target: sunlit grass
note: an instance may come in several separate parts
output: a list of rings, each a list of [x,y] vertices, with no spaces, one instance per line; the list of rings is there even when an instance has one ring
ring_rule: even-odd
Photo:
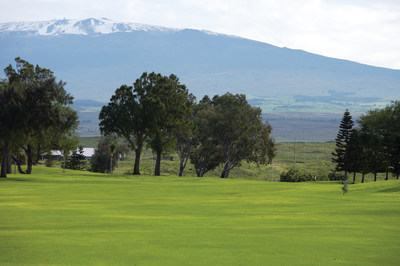
[[[64,175],[59,168],[34,167],[33,175],[11,175],[5,180],[0,180],[0,265],[44,264],[81,265],[244,265],[313,265],[340,264],[363,265],[396,265],[400,260],[400,183],[395,180],[349,185],[349,193],[342,195],[341,184],[334,182],[287,183],[247,180],[164,176],[160,177],[142,176],[113,176],[68,170]]]

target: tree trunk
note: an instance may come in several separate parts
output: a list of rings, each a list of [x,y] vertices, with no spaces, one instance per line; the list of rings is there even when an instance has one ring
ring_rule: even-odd
[[[183,164],[181,163],[180,162],[180,167],[178,175],[180,177],[182,177],[183,172],[184,168]]]
[[[155,172],[155,176],[160,176],[160,172],[161,160],[162,151],[161,150],[157,150],[159,151],[156,151],[156,154],[157,158],[156,156]]]
[[[228,170],[229,165],[229,161],[228,160],[225,164],[221,174],[220,178],[227,178],[228,176],[229,168]]]
[[[26,148],[25,152],[27,156],[27,167],[26,174],[31,174],[32,170],[33,161],[33,157],[32,146],[30,145],[28,145],[27,150]]]
[[[198,167],[200,168],[196,169],[195,168],[197,177],[203,177],[205,173],[205,169],[202,167]]]
[[[388,180],[389,173],[390,172],[386,171],[386,176],[385,180]]]
[[[38,164],[41,157],[41,149],[40,144],[38,144],[36,158],[33,164],[35,165]]]
[[[396,178],[398,181],[399,177],[399,173],[397,173]]]
[[[7,174],[11,174],[12,172],[12,162],[11,153],[8,153],[7,160]]]
[[[18,171],[20,174],[26,174],[25,170],[24,172],[21,166],[22,164],[20,160],[16,157],[12,156],[12,158],[17,165]]]
[[[180,167],[178,176],[181,177],[183,174],[183,172],[186,166],[189,156],[188,157],[187,155],[185,159],[183,155],[181,156],[180,157]]]
[[[229,174],[229,169],[224,169],[222,172],[220,177],[223,178],[228,178]]]
[[[228,178],[229,176],[230,170],[228,169],[225,173],[225,178]]]
[[[180,157],[180,161],[179,170],[178,176],[181,177],[183,173],[184,167],[185,169],[184,162],[183,153],[178,157]]]
[[[344,180],[342,181],[346,181],[347,179],[347,170],[345,170]]]
[[[376,182],[377,178],[377,173],[374,173],[374,182]]]
[[[223,170],[220,176],[220,178],[225,178],[225,170]]]
[[[141,148],[138,148],[135,152],[135,159],[134,170],[133,175],[141,175],[139,170],[140,160],[141,152]]]
[[[356,174],[356,172],[354,172],[353,175],[353,184],[355,184]]]
[[[6,178],[7,176],[7,164],[8,152],[6,148],[4,147],[2,150],[2,154],[1,169],[0,178]]]
[[[360,183],[364,183],[364,181],[365,173],[362,173],[362,182]]]

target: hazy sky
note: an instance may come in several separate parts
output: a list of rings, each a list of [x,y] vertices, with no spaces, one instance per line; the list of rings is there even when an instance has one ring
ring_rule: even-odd
[[[400,0],[229,0],[115,0],[111,1],[99,0],[0,0],[0,22],[47,20],[64,18],[79,19],[92,17],[97,18],[105,17],[119,22],[135,22],[179,28],[185,28],[204,29],[227,34],[235,35],[265,42],[282,47],[301,49],[322,55],[351,60],[372,65],[400,69]]]

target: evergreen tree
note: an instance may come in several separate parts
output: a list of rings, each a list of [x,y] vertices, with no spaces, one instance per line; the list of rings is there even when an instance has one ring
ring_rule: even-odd
[[[336,171],[344,171],[345,173],[344,179],[347,180],[347,173],[350,169],[349,159],[349,155],[350,151],[348,145],[350,137],[354,123],[351,116],[349,111],[346,109],[343,116],[339,127],[339,131],[335,140],[336,144],[335,152],[332,153],[333,157],[332,162],[336,163]]]
[[[67,169],[78,170],[84,170],[85,168],[86,163],[84,154],[83,153],[83,148],[81,145],[78,149],[73,151],[72,154],[67,161],[66,164],[65,168]]]

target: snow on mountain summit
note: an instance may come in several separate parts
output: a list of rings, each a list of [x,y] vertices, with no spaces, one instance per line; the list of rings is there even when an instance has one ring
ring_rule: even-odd
[[[20,22],[0,23],[0,33],[7,34],[15,32],[28,34],[29,35],[56,35],[71,34],[86,35],[107,34],[121,32],[146,31],[177,31],[177,29],[173,29],[157,26],[135,23],[124,23],[114,22],[106,18],[96,19],[90,18],[85,20],[67,19],[46,21],[34,22]]]

